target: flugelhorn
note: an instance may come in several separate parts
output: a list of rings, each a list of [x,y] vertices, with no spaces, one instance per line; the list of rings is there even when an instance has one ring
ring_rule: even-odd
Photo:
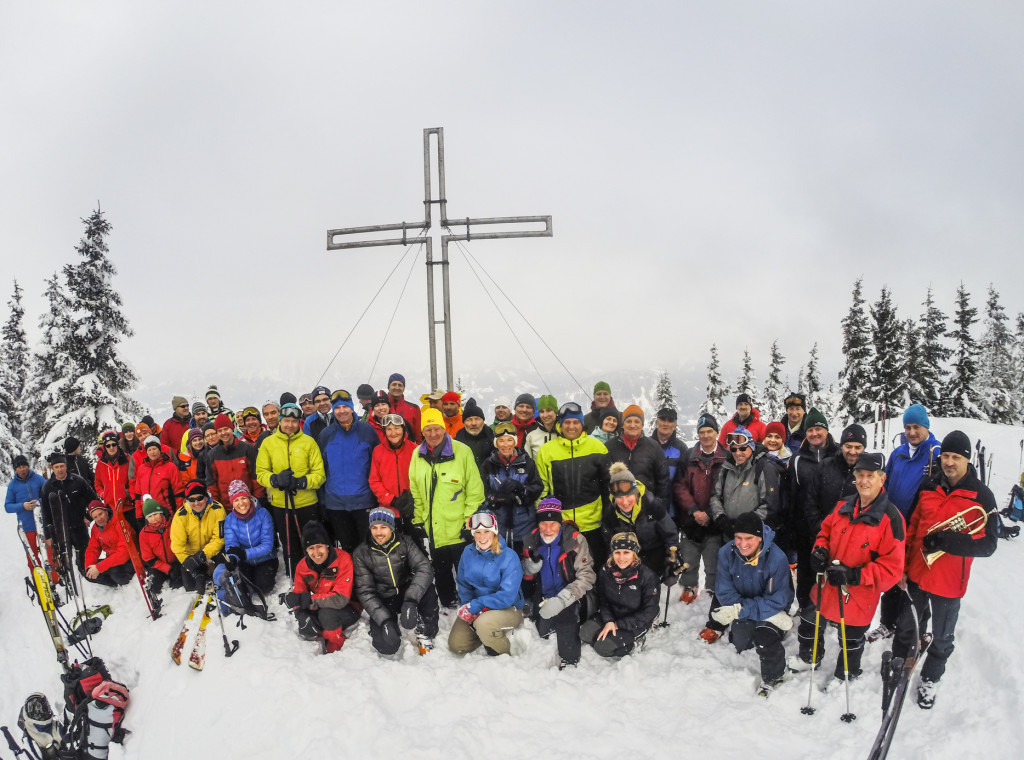
[[[981,505],[973,505],[941,522],[934,524],[928,529],[927,534],[940,531],[950,531],[973,535],[984,530],[990,515]],[[941,550],[927,553],[922,546],[922,551],[926,564],[930,568],[935,561],[946,552]]]

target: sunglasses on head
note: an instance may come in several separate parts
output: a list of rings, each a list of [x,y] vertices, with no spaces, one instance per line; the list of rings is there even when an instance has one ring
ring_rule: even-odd
[[[334,393],[330,398],[331,402],[344,401],[352,401],[352,396],[348,391],[344,390],[339,390],[334,392]]]

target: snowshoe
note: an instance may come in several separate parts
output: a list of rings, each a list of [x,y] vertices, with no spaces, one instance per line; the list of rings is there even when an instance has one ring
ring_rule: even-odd
[[[693,603],[697,598],[699,594],[699,588],[695,586],[684,586],[679,600],[688,605]]]
[[[869,644],[879,640],[885,640],[891,638],[895,633],[894,629],[884,624],[880,624],[866,635],[866,639]]]
[[[923,709],[931,709],[934,705],[936,698],[936,694],[938,687],[938,682],[922,679],[918,687],[917,694],[917,705]]]

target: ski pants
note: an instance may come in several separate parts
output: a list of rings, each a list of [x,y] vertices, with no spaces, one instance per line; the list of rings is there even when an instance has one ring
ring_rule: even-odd
[[[592,530],[586,531],[580,531],[586,540],[593,559],[593,567],[600,568],[608,558],[609,554],[607,541],[602,528],[599,527]]]
[[[860,662],[863,654],[866,632],[870,626],[845,624],[845,641],[850,677],[855,678],[861,674]],[[806,662],[812,662],[816,610],[812,607],[803,609],[797,632],[799,643],[799,655]],[[818,633],[817,654],[819,664],[824,655],[824,638],[829,622],[822,614]],[[836,678],[844,679],[844,660],[840,650],[834,672]],[[844,644],[840,639],[840,648]]]
[[[705,579],[704,588],[714,592],[717,572],[718,551],[723,546],[723,537],[711,528],[711,533],[699,542],[685,536],[680,543],[680,561],[689,564],[689,568],[679,575],[679,584],[683,586],[698,586],[700,581],[698,576],[700,561],[704,562]]]
[[[245,577],[265,595],[269,594],[273,588],[279,567],[279,562],[276,556],[265,561],[253,565],[244,561],[239,563],[238,568]]]
[[[321,637],[325,640],[327,653],[338,651],[342,646],[346,639],[343,629],[353,625],[359,620],[361,612],[357,611],[349,604],[340,609],[328,608],[322,608],[315,610],[295,610],[295,616],[300,636],[309,639]]]
[[[271,507],[271,514],[273,518],[276,533],[279,537],[285,555],[288,560],[287,565],[293,572],[298,563],[305,555],[301,540],[301,531],[309,521],[318,519],[318,506],[316,504],[292,510],[282,507]]]
[[[430,558],[434,573],[436,590],[442,607],[453,608],[458,605],[458,594],[455,576],[462,553],[465,547],[465,543],[459,543],[438,547],[431,547],[430,552]]]
[[[351,554],[360,543],[362,543],[369,530],[369,510],[365,509],[355,510],[344,510],[324,509],[323,511],[334,538],[338,545],[347,552]]]
[[[510,641],[507,635],[507,629],[519,628],[524,620],[520,609],[511,607],[500,610],[489,610],[480,614],[472,624],[468,623],[460,618],[456,618],[449,635],[448,642],[449,649],[455,654],[465,654],[473,651],[483,645],[489,654],[508,654],[510,650]]]
[[[538,634],[543,638],[548,638],[553,631],[556,637],[557,649],[560,659],[570,663],[578,663],[581,653],[580,624],[580,602],[574,602],[553,617],[548,619],[537,617],[536,624]]]
[[[622,657],[631,653],[642,639],[646,636],[647,630],[631,631],[620,627],[616,632],[607,636],[602,640],[596,639],[605,625],[600,620],[593,618],[584,622],[580,629],[580,636],[582,641],[591,645],[596,653],[603,657]]]
[[[816,582],[816,577],[810,566],[810,556],[816,536],[809,536],[805,531],[796,536],[797,573],[796,598],[801,611],[811,608],[813,612],[813,604],[810,598],[810,593]]]
[[[128,584],[133,578],[135,574],[134,567],[130,561],[128,562],[108,569],[102,572],[94,579],[90,579],[83,574],[82,577],[87,581],[101,585],[108,586],[122,586]]]
[[[900,587],[897,585],[882,593],[880,600],[880,624],[884,625],[891,630],[895,630],[904,604],[907,603],[906,595]]]
[[[400,647],[402,636],[397,618],[405,601],[404,594],[397,594],[390,598],[380,600],[389,615],[382,625],[371,619],[369,627],[372,645],[381,655],[394,655]],[[417,628],[432,638],[437,636],[439,615],[438,598],[434,586],[429,586],[417,605],[420,622]]]
[[[954,649],[955,628],[958,618],[961,600],[957,598],[946,598],[924,591],[914,582],[908,580],[908,587],[918,619],[920,632],[925,632],[930,619],[933,639],[921,668],[921,680],[939,681],[945,672],[946,664]],[[913,624],[903,616],[898,623],[892,650],[895,656],[906,657],[913,642],[914,631]]]
[[[786,655],[782,642],[785,632],[769,622],[744,619],[734,621],[730,628],[729,639],[739,653],[755,647],[760,660],[761,679],[766,682],[772,682],[782,677],[786,669]]]

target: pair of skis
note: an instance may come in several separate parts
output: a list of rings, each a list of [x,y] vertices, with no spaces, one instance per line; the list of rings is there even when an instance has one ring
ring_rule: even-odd
[[[194,600],[190,605],[177,638],[171,649],[171,657],[176,665],[180,665],[183,652],[187,641],[189,630],[197,609],[201,606],[205,597],[205,606],[188,660],[189,666],[199,671],[204,669],[206,658],[206,631],[212,619],[211,613],[216,609],[220,623],[226,657],[231,657],[237,650],[240,643],[236,640],[229,642],[225,631],[220,604],[213,582],[198,592]]]

